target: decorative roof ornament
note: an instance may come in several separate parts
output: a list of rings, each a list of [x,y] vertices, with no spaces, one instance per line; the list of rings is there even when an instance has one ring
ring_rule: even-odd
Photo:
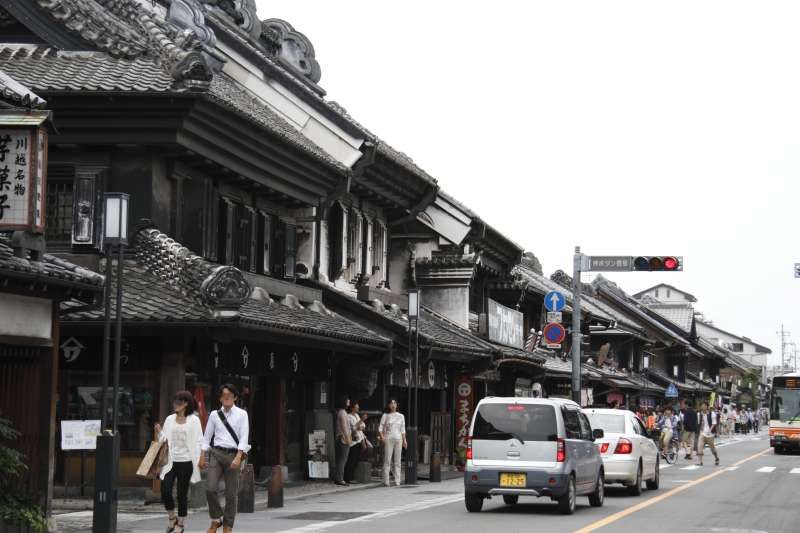
[[[273,19],[262,20],[261,27],[261,42],[275,50],[275,55],[285,65],[315,84],[321,80],[321,68],[315,57],[314,47],[308,38],[303,34],[295,30],[291,24],[280,19]],[[275,49],[274,43],[279,46]]]
[[[234,24],[240,28],[254,40],[258,40],[262,32],[262,24],[258,18],[256,9],[255,0],[201,0],[206,6],[215,8],[226,15]]]
[[[213,54],[213,33],[197,21],[196,14],[200,7],[195,0],[173,0],[170,11],[183,9],[191,13],[194,24],[178,25],[163,19],[157,10],[138,0],[105,0],[101,2],[93,0],[34,0],[39,8],[68,31],[94,48],[119,58],[132,59],[143,57],[152,58],[175,80],[176,86],[191,89],[204,89],[209,86],[214,70],[222,65]]]
[[[146,270],[162,279],[188,296],[196,299],[215,310],[238,310],[250,297],[252,290],[241,271],[235,267],[217,265],[197,255],[153,226],[150,220],[142,220],[139,225],[136,238],[136,252],[138,260]]]

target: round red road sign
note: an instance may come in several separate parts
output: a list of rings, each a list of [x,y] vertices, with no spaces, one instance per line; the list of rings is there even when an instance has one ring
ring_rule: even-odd
[[[548,344],[558,344],[562,343],[566,336],[566,332],[564,328],[561,324],[557,323],[548,323],[545,327],[543,331],[543,335]]]

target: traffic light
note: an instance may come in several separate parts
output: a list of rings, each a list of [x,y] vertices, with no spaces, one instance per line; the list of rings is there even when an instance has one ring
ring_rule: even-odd
[[[635,271],[683,271],[683,258],[678,256],[639,256],[634,258],[633,265]]]
[[[800,263],[795,263],[794,266],[794,277],[796,278],[800,278]]]

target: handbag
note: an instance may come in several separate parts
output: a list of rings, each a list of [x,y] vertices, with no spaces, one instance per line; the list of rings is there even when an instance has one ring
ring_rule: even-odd
[[[159,474],[161,469],[168,461],[168,445],[166,442],[162,443],[155,441],[151,441],[150,445],[145,455],[136,472],[137,475],[149,479],[155,479]]]

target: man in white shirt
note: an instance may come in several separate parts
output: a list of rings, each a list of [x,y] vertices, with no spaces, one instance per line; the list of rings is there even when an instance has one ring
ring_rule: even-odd
[[[709,446],[715,458],[715,465],[719,465],[719,456],[715,446],[715,433],[718,422],[718,418],[717,414],[709,410],[707,401],[702,404],[702,409],[699,420],[700,434],[698,442],[698,448],[697,452],[699,460],[699,465],[703,466],[703,457],[705,444]]]
[[[241,466],[250,448],[248,443],[249,435],[249,421],[247,412],[234,404],[238,399],[238,390],[231,384],[223,384],[219,390],[220,409],[211,413],[208,419],[201,450],[209,453],[207,497],[210,517],[212,521],[207,533],[216,533],[219,527],[223,527],[223,533],[232,533],[236,513]],[[224,511],[219,502],[217,491],[221,479],[225,479],[225,506]],[[200,457],[200,468],[206,467],[205,454]],[[225,421],[220,417],[220,410]]]

